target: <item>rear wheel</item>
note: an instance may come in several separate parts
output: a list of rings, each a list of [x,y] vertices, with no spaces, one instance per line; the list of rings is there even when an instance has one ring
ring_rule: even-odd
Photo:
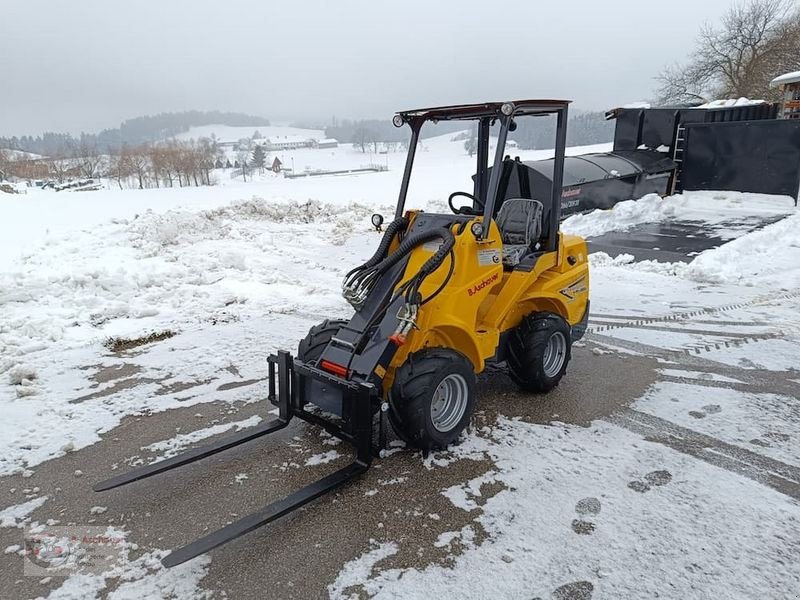
[[[398,369],[391,392],[389,416],[395,431],[410,446],[425,450],[445,448],[455,440],[469,423],[475,400],[475,375],[471,362],[459,352],[450,349],[434,348],[416,352]]]
[[[547,392],[556,387],[565,373],[571,354],[571,341],[569,325],[561,316],[551,313],[535,313],[525,318],[521,324],[511,333],[508,345],[508,359],[509,375],[523,390],[540,393]]]
[[[316,365],[320,357],[330,341],[332,337],[336,335],[340,328],[349,322],[345,320],[335,319],[328,319],[321,323],[312,327],[304,339],[300,341],[298,348],[298,359],[304,362]]]

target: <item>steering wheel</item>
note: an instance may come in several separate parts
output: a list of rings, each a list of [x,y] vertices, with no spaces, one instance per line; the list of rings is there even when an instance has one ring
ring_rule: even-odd
[[[482,214],[484,207],[484,203],[476,198],[473,194],[461,191],[455,191],[448,198],[448,205],[454,214],[474,215],[478,215]],[[469,206],[464,206],[456,208],[453,204],[453,199],[459,196],[465,197],[476,203],[481,208],[477,210]]]

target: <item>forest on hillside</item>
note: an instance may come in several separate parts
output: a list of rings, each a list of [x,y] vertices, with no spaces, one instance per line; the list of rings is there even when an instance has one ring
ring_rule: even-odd
[[[342,120],[325,127],[326,136],[361,147],[366,148],[371,144],[394,142],[400,143],[407,142],[409,135],[408,128],[395,128],[389,120]],[[606,120],[603,112],[576,112],[570,117],[567,132],[567,143],[572,146],[585,145],[609,142],[613,139],[614,123]],[[522,118],[517,121],[517,129],[508,136],[523,149],[543,149],[552,148],[554,144],[555,128],[554,118],[544,117],[542,118]],[[434,126],[430,125],[423,127],[420,135],[423,138],[468,130],[472,127],[475,136],[475,124],[456,121],[451,122],[440,122]],[[297,126],[310,126],[311,124],[304,123]]]
[[[95,134],[82,133],[78,136],[62,133],[47,132],[38,136],[0,137],[0,148],[23,151],[48,156],[70,156],[78,148],[92,148],[108,154],[123,145],[135,145],[144,144],[168,138],[187,131],[192,127],[215,124],[234,126],[270,126],[270,121],[265,118],[240,113],[216,111],[193,111],[170,112],[149,116],[136,117],[125,121],[117,128],[107,129]]]

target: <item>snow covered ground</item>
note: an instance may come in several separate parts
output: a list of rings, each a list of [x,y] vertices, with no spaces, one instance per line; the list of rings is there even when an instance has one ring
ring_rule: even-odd
[[[288,136],[306,139],[313,139],[317,140],[325,138],[324,130],[308,129],[277,125],[263,126],[232,126],[216,124],[209,125],[192,127],[187,131],[176,136],[177,139],[186,140],[215,137],[220,142],[236,142],[245,138],[252,138],[255,132],[260,133],[262,137],[267,138]]]
[[[425,463],[435,471],[456,460],[490,460],[490,472],[440,490],[471,524],[442,534],[436,544],[450,553],[450,561],[411,567],[390,562],[407,551],[403,539],[388,538],[382,530],[365,532],[376,541],[361,556],[351,557],[327,588],[332,597],[422,598],[432,596],[474,598],[666,598],[789,597],[800,588],[800,491],[800,412],[796,401],[800,387],[800,217],[787,199],[730,193],[695,193],[668,199],[649,197],[565,221],[564,229],[590,235],[686,216],[738,238],[685,264],[635,263],[625,257],[592,256],[592,318],[586,342],[594,353],[653,359],[659,366],[655,383],[619,414],[584,427],[558,422],[540,424],[504,417],[475,429],[460,446]],[[338,291],[343,273],[371,253],[379,238],[368,223],[372,211],[391,215],[403,159],[400,153],[388,155],[390,172],[356,176],[290,180],[266,175],[250,185],[228,179],[210,188],[106,191],[66,195],[40,190],[0,200],[0,411],[0,474],[17,477],[28,492],[0,511],[4,528],[49,518],[47,497],[25,483],[45,461],[92,446],[130,415],[159,413],[223,400],[232,405],[256,400],[246,384],[264,377],[264,357],[276,348],[292,348],[313,323],[349,312]],[[470,163],[461,144],[445,136],[425,141],[411,205],[440,209],[448,192],[470,188]],[[123,572],[124,585],[112,597],[204,597],[203,579],[213,555],[168,576],[154,565],[162,549],[151,548]],[[141,449],[161,459],[210,436],[255,425],[259,419],[249,418],[177,434]],[[93,578],[69,577],[50,597],[95,597],[118,571]],[[162,340],[124,352],[112,352],[108,340],[155,334]],[[744,236],[735,224],[745,218],[784,215],[786,219]],[[306,458],[306,465],[321,465],[344,458],[332,450]],[[359,160],[360,153],[343,146],[335,160]],[[596,377],[623,378],[625,373],[598,373]],[[488,483],[501,491],[482,497]],[[528,152],[522,158],[543,157],[547,152]]]

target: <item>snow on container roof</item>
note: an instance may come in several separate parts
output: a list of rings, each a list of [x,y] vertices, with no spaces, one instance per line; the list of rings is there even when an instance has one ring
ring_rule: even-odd
[[[753,100],[743,97],[736,99],[724,99],[714,100],[696,107],[700,109],[719,108],[746,106],[765,104],[765,100]]]
[[[771,87],[776,87],[780,85],[785,85],[787,84],[800,82],[800,71],[796,71],[782,75],[776,78],[771,81]]]

